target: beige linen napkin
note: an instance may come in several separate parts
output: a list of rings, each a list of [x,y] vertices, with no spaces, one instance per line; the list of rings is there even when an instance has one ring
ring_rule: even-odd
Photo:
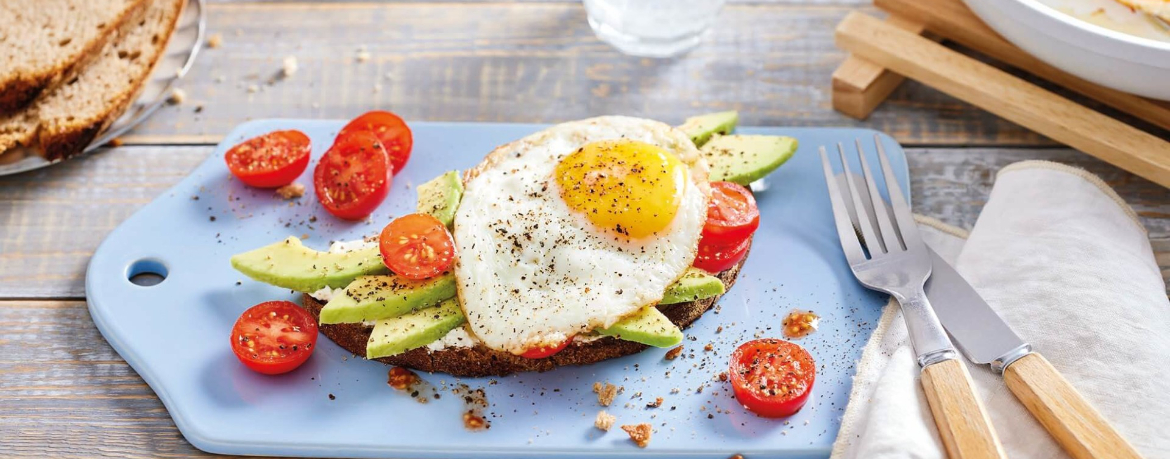
[[[927,242],[955,267],[1022,338],[1031,343],[1147,458],[1170,458],[1170,301],[1145,231],[1133,211],[1104,182],[1082,170],[1050,162],[1027,161],[1001,169],[988,201],[970,234],[931,219],[919,218]],[[924,396],[902,315],[896,306],[887,306],[875,333],[865,347],[832,458],[945,458]],[[1059,458],[1068,457],[988,367],[966,363],[1009,458]]]

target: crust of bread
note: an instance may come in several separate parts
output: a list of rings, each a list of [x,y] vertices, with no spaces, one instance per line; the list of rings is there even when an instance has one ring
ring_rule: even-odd
[[[98,36],[86,43],[75,55],[73,59],[58,61],[54,65],[26,73],[11,75],[8,79],[0,81],[0,115],[12,114],[25,108],[36,99],[39,94],[72,78],[78,69],[92,60],[117,33],[124,23],[139,17],[146,10],[147,0],[132,0],[131,4],[118,15]]]
[[[610,337],[605,337],[588,342],[575,342],[551,357],[540,359],[527,359],[506,352],[490,349],[481,344],[468,348],[450,348],[431,352],[424,346],[394,356],[374,359],[385,364],[407,367],[422,371],[447,373],[455,376],[468,377],[500,376],[523,372],[543,372],[565,365],[585,365],[640,352],[649,346]],[[364,357],[366,346],[371,334],[372,328],[359,323],[349,324],[323,324],[318,327],[324,335],[352,354]],[[715,304],[721,296],[717,296],[690,302],[659,306],[660,311],[682,330],[688,328]],[[746,257],[730,269],[716,274],[728,290],[733,286]],[[318,318],[323,305],[306,293],[303,297],[303,307]]]
[[[144,71],[134,76],[131,82],[113,103],[109,104],[105,113],[84,123],[71,125],[64,129],[42,129],[38,138],[41,150],[48,161],[55,161],[79,154],[103,131],[119,118],[144,89],[144,82],[153,72],[154,68],[162,57],[185,6],[187,0],[152,0],[156,1],[169,1],[178,4],[176,13],[172,16],[168,17],[159,41],[155,46],[156,50],[151,61]]]

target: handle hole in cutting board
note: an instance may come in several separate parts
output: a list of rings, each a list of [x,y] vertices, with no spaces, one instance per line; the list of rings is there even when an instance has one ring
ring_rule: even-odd
[[[155,259],[142,259],[131,263],[127,271],[127,279],[133,284],[143,287],[152,287],[164,282],[168,274],[167,268],[163,262]]]

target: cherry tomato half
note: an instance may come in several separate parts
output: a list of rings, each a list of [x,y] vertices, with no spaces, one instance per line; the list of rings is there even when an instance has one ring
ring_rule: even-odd
[[[745,343],[732,353],[730,365],[730,379],[736,399],[749,410],[763,417],[782,417],[794,414],[804,406],[815,381],[815,362],[809,353],[799,345],[779,339],[759,339]]]
[[[338,134],[339,139],[350,132],[359,131],[367,131],[373,133],[381,141],[389,156],[393,174],[399,173],[408,161],[411,153],[413,142],[411,130],[401,118],[392,113],[384,111],[371,111],[359,116],[348,123]]]
[[[571,336],[559,344],[551,346],[544,346],[527,350],[523,353],[519,355],[524,358],[533,359],[547,358],[563,350],[571,343],[573,338]]]
[[[425,279],[433,277],[449,270],[454,259],[454,240],[443,223],[431,215],[415,213],[395,219],[382,230],[379,239],[379,247],[385,264],[395,274],[410,279]]]
[[[303,133],[293,129],[273,132],[249,139],[229,149],[225,155],[225,161],[232,174],[247,185],[264,188],[274,188],[290,184],[307,168],[310,158],[310,139]]]
[[[697,254],[693,266],[711,273],[717,273],[728,269],[734,266],[744,258],[750,246],[750,238],[740,240],[732,244],[710,243],[705,237],[700,240]]]
[[[749,190],[741,185],[728,182],[711,182],[712,196],[708,206],[707,219],[702,231],[702,237],[711,243],[724,244],[730,244],[737,243],[751,236],[759,225],[759,211],[753,196]]]
[[[366,217],[374,211],[387,195],[392,181],[389,159],[380,141],[372,134],[365,132],[354,132],[338,140],[319,161],[314,171],[314,186],[318,200],[327,211],[341,219],[358,220]]]
[[[298,367],[308,359],[314,350],[318,337],[318,326],[314,317],[304,309],[289,301],[270,301],[255,305],[244,312],[235,323],[231,336],[232,349],[241,362],[248,368],[260,373],[274,375],[288,372]]]

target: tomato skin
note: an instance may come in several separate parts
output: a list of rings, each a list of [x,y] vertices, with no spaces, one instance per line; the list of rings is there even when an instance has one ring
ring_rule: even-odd
[[[744,239],[732,244],[711,243],[705,238],[701,238],[699,244],[698,251],[693,266],[711,273],[717,273],[733,267],[745,257],[751,244],[751,238]]]
[[[318,335],[318,326],[314,317],[308,312],[294,303],[287,301],[269,301],[252,306],[242,314],[233,327],[231,337],[231,346],[238,359],[248,368],[259,373],[271,375],[286,373],[302,365],[311,355],[316,346]]]
[[[537,359],[546,358],[556,354],[563,350],[572,342],[573,339],[572,335],[562,342],[553,346],[547,346],[530,349],[519,355],[522,357],[530,359]]]
[[[369,131],[379,138],[389,155],[393,175],[398,174],[409,160],[413,144],[412,132],[403,120],[395,114],[385,111],[370,111],[351,120],[338,134],[338,138],[355,131]]]
[[[314,171],[314,186],[318,200],[326,210],[339,218],[350,220],[360,220],[371,214],[387,196],[392,180],[390,169],[389,158],[380,142],[374,135],[367,132],[354,132],[342,137],[332,146],[319,161]]]
[[[234,146],[225,153],[225,162],[233,175],[247,185],[262,188],[274,188],[290,184],[307,169],[310,159],[311,146],[310,139],[303,133],[296,130],[285,130],[272,132],[246,140]]]
[[[418,280],[430,278],[448,271],[453,263],[455,256],[453,238],[443,223],[429,214],[414,213],[395,219],[382,230],[379,239],[379,246],[383,261],[390,270],[400,276],[410,279]]]
[[[800,410],[806,403],[815,381],[816,368],[813,358],[803,347],[791,342],[777,339],[758,339],[742,344],[731,356],[729,376],[736,399],[749,410],[762,417],[772,418],[789,416]]]
[[[727,182],[711,182],[712,196],[708,206],[707,219],[702,231],[702,237],[712,243],[730,245],[750,237],[759,226],[759,211],[752,193],[746,188],[738,184]]]

